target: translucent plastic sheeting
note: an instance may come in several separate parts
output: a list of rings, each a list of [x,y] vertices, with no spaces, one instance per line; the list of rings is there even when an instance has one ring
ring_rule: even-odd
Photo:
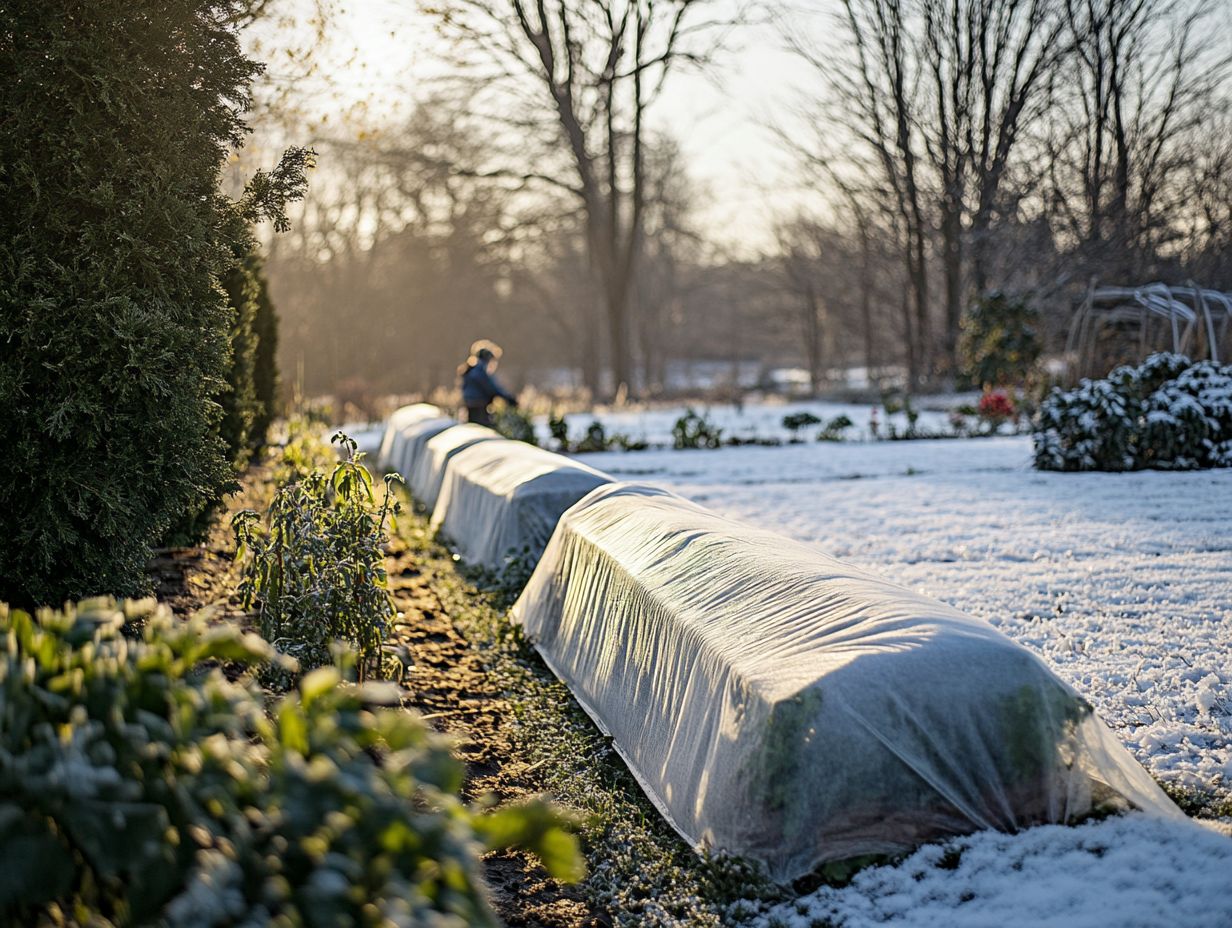
[[[454,455],[478,442],[492,440],[502,440],[502,436],[493,429],[471,423],[465,423],[448,428],[432,436],[417,454],[409,473],[404,473],[412,496],[431,512],[434,508],[439,495],[447,464]]]
[[[616,483],[596,490],[565,514],[512,614],[548,663],[607,734],[660,812],[695,846],[722,849],[763,862],[771,878],[789,882],[826,862],[902,852],[934,838],[988,828],[1011,830],[1034,823],[1071,821],[1095,809],[1137,807],[1169,815],[1181,814],[1081,698],[1033,655],[987,624],[783,537],[725,518],[665,491]]]
[[[455,454],[448,463],[431,523],[451,540],[464,560],[499,573],[514,559],[527,569],[537,562],[562,513],[595,488],[612,480],[608,475],[559,455],[515,440],[481,441]]]
[[[399,439],[395,444],[395,451],[391,454],[388,469],[396,472],[407,478],[413,471],[429,440],[444,431],[457,425],[456,420],[445,417],[422,420],[401,430]]]
[[[401,454],[403,442],[403,432],[410,427],[425,420],[442,418],[444,414],[440,408],[430,404],[421,403],[401,407],[394,411],[387,419],[376,463],[379,469],[384,472],[399,470],[393,463]]]

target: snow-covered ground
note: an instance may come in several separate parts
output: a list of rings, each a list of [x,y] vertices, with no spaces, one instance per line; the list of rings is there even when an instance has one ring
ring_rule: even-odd
[[[1169,822],[1134,814],[1076,827],[1042,826],[1013,836],[987,831],[939,845],[925,846],[898,866],[868,868],[843,889],[824,888],[809,896],[776,907],[751,921],[755,928],[801,928],[885,926],[911,928],[1227,928],[1232,922],[1232,837],[1188,821]]]
[[[698,404],[626,410],[603,410],[596,413],[571,413],[565,417],[572,438],[582,438],[589,423],[597,420],[602,422],[609,435],[620,433],[655,447],[672,445],[672,426],[690,408],[722,430],[723,438],[787,440],[792,435],[782,424],[783,417],[794,413],[807,412],[817,417],[823,425],[841,415],[849,418],[853,426],[846,432],[847,438],[869,438],[870,420],[875,417],[880,434],[887,435],[891,426],[900,432],[906,431],[908,420],[902,411],[888,416],[881,404],[857,404],[810,400],[797,402],[754,402],[744,405],[719,404],[713,405]],[[933,432],[948,431],[950,427],[948,412],[921,408],[916,428]],[[546,442],[549,436],[546,416],[536,423],[539,436]],[[820,429],[821,425],[800,429],[799,437],[813,439]]]
[[[1187,473],[1059,474],[1033,471],[1029,438],[997,438],[984,440],[854,443],[586,455],[585,462],[622,478],[665,486],[727,514],[783,532],[991,622],[1037,654],[1089,699],[1131,752],[1161,781],[1227,794],[1232,793],[1232,470]],[[956,870],[938,847],[925,848],[899,867],[870,869],[844,890],[826,890],[775,910],[763,925],[897,925],[1232,926],[1232,841],[1191,823],[1164,824],[1136,815],[1074,829],[1044,828],[1013,836],[982,834],[955,843],[963,850]]]

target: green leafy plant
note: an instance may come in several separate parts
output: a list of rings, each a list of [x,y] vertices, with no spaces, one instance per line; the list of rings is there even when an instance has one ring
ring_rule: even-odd
[[[587,428],[586,434],[574,447],[575,451],[581,453],[606,451],[612,447],[616,436],[609,438],[604,427],[600,421],[594,419]]]
[[[677,419],[673,427],[673,447],[678,450],[689,449],[715,449],[721,446],[722,431],[704,416],[697,413],[692,407],[687,407],[684,415]]]
[[[538,442],[533,422],[529,415],[516,407],[506,406],[496,416],[493,421],[493,426],[496,431],[507,438],[538,446]]]
[[[919,414],[912,401],[910,394],[896,391],[887,391],[882,393],[882,404],[887,420],[887,436],[889,440],[910,440],[919,437],[918,426]],[[907,420],[907,427],[904,431],[900,432],[895,424],[890,421],[890,417],[900,412],[904,414]],[[870,425],[874,438],[878,437],[876,427],[871,423]]]
[[[968,385],[976,387],[1002,387],[1022,385],[1031,377],[1042,351],[1042,343],[1038,333],[1039,313],[1024,300],[994,291],[978,301],[967,311],[961,322],[959,349],[963,375]]]
[[[844,441],[846,431],[854,426],[853,421],[843,413],[828,420],[823,428],[818,434],[817,439],[821,441]]]
[[[629,452],[646,451],[649,447],[649,443],[644,439],[634,439],[630,435],[623,433],[616,433],[611,438],[611,445],[620,450]]]
[[[246,673],[230,681],[218,664],[242,667],[278,658],[261,638],[176,617],[151,600],[125,603],[99,599],[33,615],[0,604],[0,746],[4,760],[0,803],[0,920],[7,924],[51,924],[204,926],[349,924],[496,925],[483,888],[477,854],[489,848],[523,845],[539,854],[550,873],[566,879],[580,876],[576,844],[563,819],[539,800],[480,816],[457,798],[464,771],[444,740],[412,713],[386,707],[397,699],[392,687],[343,685],[343,668],[319,668],[266,714],[261,692]]]
[[[566,420],[563,415],[552,413],[549,419],[549,432],[552,438],[557,443],[557,450],[562,453],[567,453],[571,448],[568,432],[568,425]]]
[[[383,674],[382,643],[397,614],[388,590],[383,554],[387,525],[400,507],[391,490],[392,483],[401,481],[399,474],[386,475],[383,499],[377,505],[371,477],[353,440],[340,433],[333,437],[347,450],[347,458],[336,465],[329,477],[317,470],[279,488],[263,520],[254,510],[239,511],[233,519],[238,558],[246,561],[239,589],[245,608],[255,609],[262,635],[306,668],[329,664],[332,643],[341,639],[357,651],[361,676]]]
[[[750,758],[747,775],[760,803],[766,811],[780,821],[785,835],[791,836],[808,821],[808,816],[797,813],[808,801],[805,794],[808,777],[801,775],[802,746],[809,741],[821,709],[823,698],[820,689],[808,688],[787,699],[774,704],[766,723],[764,739],[759,751]]]
[[[821,420],[811,412],[804,411],[786,415],[782,421],[783,426],[791,433],[791,441],[795,443],[800,442],[799,433],[801,429],[821,424]]]
[[[328,470],[336,464],[337,458],[331,446],[322,439],[320,425],[313,419],[297,415],[286,421],[286,431],[285,440],[275,462],[274,479],[277,484],[286,484],[300,480],[314,472]]]

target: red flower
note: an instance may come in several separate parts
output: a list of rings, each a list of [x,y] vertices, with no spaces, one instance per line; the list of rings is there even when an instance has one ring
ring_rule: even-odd
[[[1016,414],[1016,408],[1011,398],[1002,390],[986,391],[980,399],[978,407],[980,418],[1000,420],[1013,418]]]

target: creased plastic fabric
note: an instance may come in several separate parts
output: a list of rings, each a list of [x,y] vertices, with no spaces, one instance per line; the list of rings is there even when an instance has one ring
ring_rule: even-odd
[[[598,489],[565,514],[512,614],[548,663],[607,734],[654,803],[689,842],[758,859],[779,882],[799,878],[826,862],[867,855],[900,853],[942,835],[1073,820],[1096,808],[1133,806],[1175,816],[1181,814],[1081,698],[1038,659],[991,626],[779,535],[729,520],[665,491],[616,483]]]
[[[444,431],[457,425],[456,420],[446,417],[424,419],[401,430],[399,439],[396,443],[394,452],[390,458],[391,469],[405,477],[414,471],[417,462],[421,457],[428,442],[434,437]]]
[[[439,495],[447,465],[454,455],[480,441],[502,440],[502,436],[493,429],[472,423],[465,423],[442,430],[430,438],[416,456],[410,472],[405,474],[412,496],[430,512],[434,509]]]
[[[527,568],[536,564],[562,513],[595,488],[612,480],[608,475],[562,456],[519,441],[502,440],[478,442],[454,455],[448,464],[431,523],[452,541],[464,561],[498,572],[505,570],[511,558]]]
[[[394,411],[387,419],[377,459],[377,467],[384,472],[399,471],[395,462],[401,458],[405,439],[404,432],[411,427],[423,421],[442,418],[445,414],[439,407],[429,404],[420,403],[401,407]]]

